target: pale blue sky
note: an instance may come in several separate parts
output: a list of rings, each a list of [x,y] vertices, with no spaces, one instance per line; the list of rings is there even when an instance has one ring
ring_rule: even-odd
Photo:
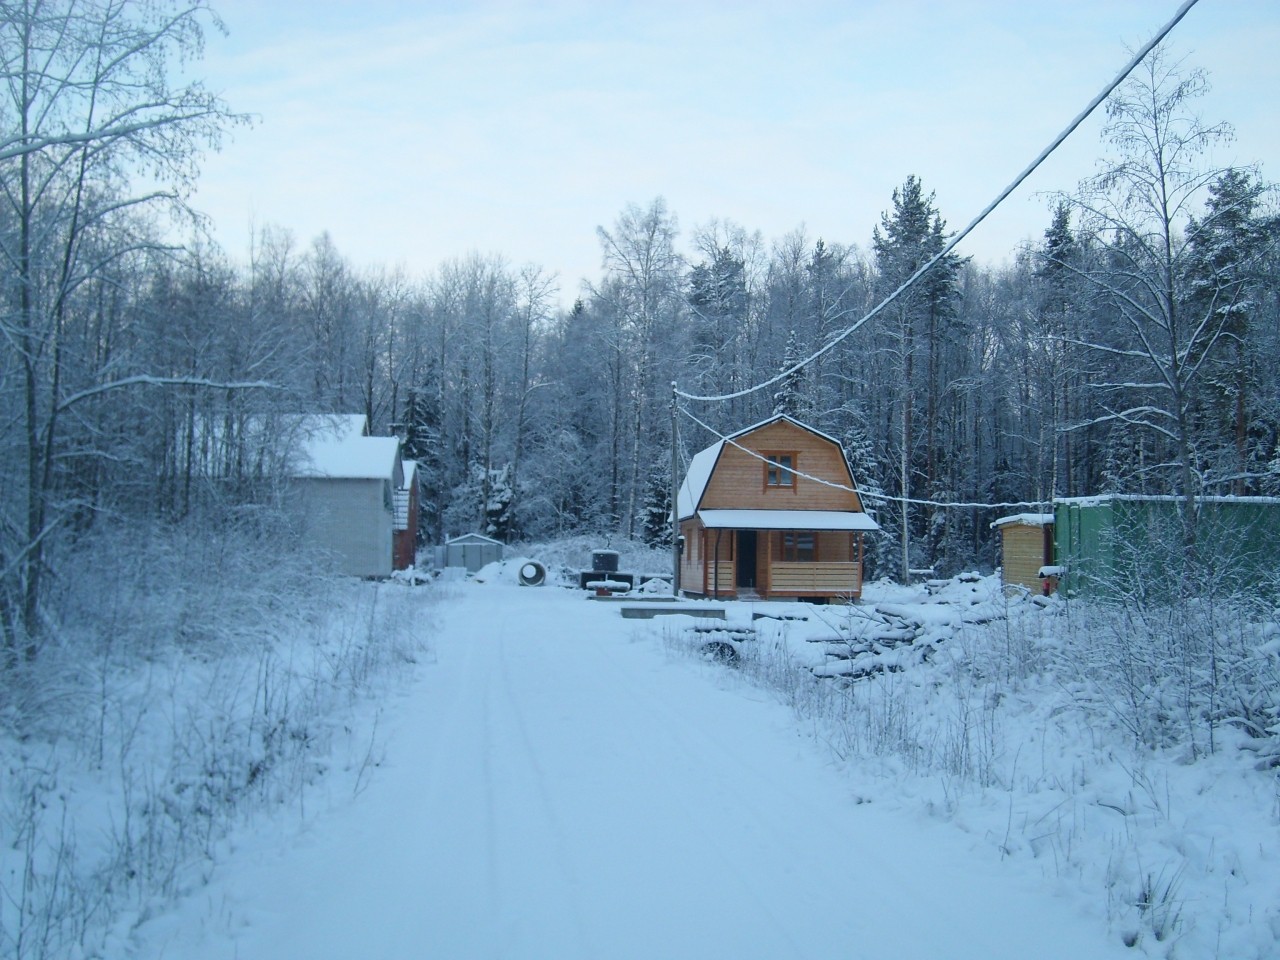
[[[566,302],[601,271],[596,226],[610,226],[625,205],[664,196],[686,235],[712,218],[731,219],[774,240],[803,224],[811,237],[865,246],[894,189],[910,174],[918,174],[952,228],[964,226],[1067,123],[1177,8],[1177,0],[914,0],[793,0],[789,2],[463,2],[213,0],[231,36],[211,35],[201,73],[234,107],[260,118],[207,160],[195,203],[217,221],[217,238],[234,257],[245,257],[251,223],[284,226],[304,245],[327,228],[341,252],[358,265],[400,265],[417,276],[470,251],[501,254],[514,264],[533,262],[559,273]],[[1206,120],[1229,120],[1239,136],[1220,162],[1260,162],[1273,179],[1280,156],[1280,1],[1202,0],[1173,33],[1171,50],[1208,71],[1214,90],[1200,104]],[[1072,188],[1102,153],[1096,122],[1082,129],[967,242],[961,251],[993,264],[1048,225],[1047,200],[1035,192]]]

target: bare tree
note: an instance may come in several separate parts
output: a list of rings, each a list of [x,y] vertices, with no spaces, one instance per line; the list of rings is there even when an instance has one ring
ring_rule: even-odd
[[[217,145],[225,128],[238,120],[220,99],[195,82],[175,88],[168,77],[171,59],[198,56],[206,22],[218,23],[200,0],[180,6],[124,0],[6,0],[0,3],[0,117],[4,118],[0,134],[0,252],[11,278],[0,323],[5,350],[13,353],[23,387],[19,407],[10,422],[21,437],[22,463],[6,477],[0,558],[2,603],[17,613],[5,619],[11,651],[20,644],[29,658],[37,654],[45,546],[70,511],[54,497],[62,420],[75,406],[116,386],[139,383],[138,374],[113,380],[114,369],[85,370],[88,359],[66,335],[69,315],[96,284],[106,284],[131,255],[156,244],[139,226],[143,212],[161,205],[181,212],[204,146]],[[139,190],[130,185],[143,174],[152,186]]]
[[[649,430],[654,410],[660,407],[654,392],[662,360],[671,357],[681,304],[680,283],[683,261],[674,246],[679,224],[660,196],[643,209],[631,203],[620,215],[612,231],[597,227],[606,274],[611,280],[596,293],[610,300],[620,319],[629,342],[627,353],[634,368],[635,385],[631,407],[623,531],[629,536],[634,535],[640,487],[642,448],[644,439],[657,440],[656,431]]]
[[[1113,430],[1131,428],[1155,438],[1154,467],[1185,500],[1183,534],[1188,546],[1195,545],[1195,497],[1202,491],[1196,453],[1198,438],[1193,417],[1196,392],[1210,359],[1218,355],[1229,315],[1217,309],[1194,306],[1188,295],[1188,249],[1183,232],[1210,184],[1224,172],[1205,164],[1207,151],[1232,135],[1227,123],[1207,125],[1192,111],[1193,102],[1209,88],[1203,72],[1185,69],[1157,49],[1115,93],[1107,106],[1109,120],[1103,135],[1117,154],[1072,200],[1081,213],[1080,228],[1105,254],[1085,267],[1057,261],[1086,279],[1097,295],[1099,305],[1113,316],[1112,330],[1099,332],[1083,345],[1108,357],[1116,377],[1093,385],[1103,411],[1086,422],[1111,424]]]

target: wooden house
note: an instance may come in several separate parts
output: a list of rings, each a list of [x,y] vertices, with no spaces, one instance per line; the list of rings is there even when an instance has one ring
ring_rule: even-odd
[[[291,477],[301,509],[303,541],[312,549],[328,557],[337,572],[360,577],[386,577],[393,571],[396,493],[405,486],[399,440],[394,437],[368,437],[366,420],[362,415],[308,416],[297,429]]]
[[[1034,594],[1051,592],[1056,585],[1056,577],[1042,577],[1039,571],[1054,564],[1054,514],[1027,513],[999,518],[991,524],[991,528],[998,530],[1001,537],[1001,569],[1002,583],[1006,589],[1024,588]]]
[[[403,485],[395,491],[394,501],[393,568],[397,570],[406,570],[414,565],[416,557],[420,510],[417,462],[409,460],[402,461]]]
[[[679,491],[677,505],[680,535],[683,539],[679,589],[686,594],[722,598],[848,600],[860,598],[862,585],[863,536],[880,528],[865,511],[840,442],[783,414],[719,440],[694,456]]]

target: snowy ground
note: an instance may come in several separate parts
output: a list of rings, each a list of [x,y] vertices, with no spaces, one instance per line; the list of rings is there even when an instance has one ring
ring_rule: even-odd
[[[926,699],[883,695],[913,676],[908,654],[861,649],[841,658],[811,640],[833,627],[829,619],[763,620],[737,668],[686,655],[703,641],[688,618],[622,621],[617,607],[559,587],[528,588],[494,576],[457,586],[429,640],[434,655],[406,695],[382,708],[378,771],[355,793],[338,778],[323,801],[313,787],[307,818],[290,809],[235,834],[208,883],[127,935],[128,951],[138,958],[623,957],[1105,958],[1115,956],[1277,956],[1277,819],[1266,774],[1251,780],[1228,760],[1155,779],[1130,768],[1125,782],[1088,757],[1113,752],[1107,732],[1050,727],[1025,684],[1022,701],[955,723],[963,698],[950,694],[931,719]],[[920,736],[936,730],[936,762],[868,750],[869,730],[852,735],[800,690],[840,691],[839,681],[814,679],[814,668],[869,655],[903,660],[840,694],[847,702],[879,689],[864,709],[911,708]],[[921,671],[930,690],[948,662],[977,656],[960,625],[1000,606],[978,585],[965,586],[971,600],[947,608],[909,592],[879,598],[889,609],[931,617],[943,642]],[[1157,939],[1151,913],[1162,904],[1178,911]],[[1133,904],[1145,871],[1155,894],[1141,909]],[[735,604],[731,625],[751,629],[750,607]],[[1128,863],[1133,852],[1156,851],[1146,867]],[[1181,866],[1159,851],[1183,846]],[[967,761],[955,735],[972,734]]]

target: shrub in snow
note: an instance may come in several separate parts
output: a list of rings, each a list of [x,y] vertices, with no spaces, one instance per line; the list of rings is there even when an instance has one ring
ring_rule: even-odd
[[[45,657],[0,676],[0,899],[0,957],[27,958],[114,953],[102,946],[115,918],[199,883],[221,838],[249,806],[304,800],[331,765],[342,764],[353,790],[362,787],[376,758],[376,742],[349,739],[365,695],[418,657],[422,648],[419,620],[434,591],[323,578],[273,536],[251,531],[155,530],[101,530],[59,561],[61,593],[49,605],[58,614]]]
[[[1280,815],[1280,627],[1275,611],[1243,597],[1200,597],[1168,603],[1094,605],[1071,600],[1002,596],[997,579],[966,576],[915,588],[885,583],[867,584],[862,605],[839,607],[775,604],[729,605],[731,619],[757,613],[749,641],[723,635],[736,653],[733,676],[777,692],[862,783],[879,775],[882,793],[926,808],[979,836],[1002,857],[1025,858],[1093,899],[1119,940],[1157,956],[1271,957],[1280,927],[1280,877],[1275,876],[1273,834]],[[705,632],[695,623],[657,625],[667,646],[705,657]]]

